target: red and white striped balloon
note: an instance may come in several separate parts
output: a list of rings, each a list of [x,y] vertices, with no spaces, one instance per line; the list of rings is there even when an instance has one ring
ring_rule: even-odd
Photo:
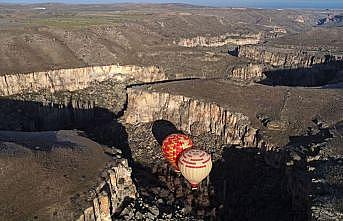
[[[202,150],[193,148],[189,148],[189,149],[184,150],[181,154],[178,160],[178,167],[182,174],[190,183],[192,187],[192,189],[197,189],[199,183],[208,176],[212,168],[212,162],[210,154]]]

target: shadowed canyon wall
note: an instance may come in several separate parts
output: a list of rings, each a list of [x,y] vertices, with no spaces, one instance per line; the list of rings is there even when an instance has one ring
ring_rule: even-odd
[[[92,82],[88,88],[75,91],[59,91],[52,93],[49,89],[43,90],[33,93],[19,94],[0,98],[0,129],[7,130],[35,131],[48,130],[71,129],[78,128],[82,129],[102,123],[112,119],[121,112],[126,101],[125,84],[112,80],[100,82]]]

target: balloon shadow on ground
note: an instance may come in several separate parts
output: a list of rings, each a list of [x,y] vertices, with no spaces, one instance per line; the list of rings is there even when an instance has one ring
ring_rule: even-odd
[[[152,126],[152,132],[157,142],[161,145],[162,145],[164,139],[170,135],[173,134],[177,133],[180,134],[184,134],[182,131],[177,129],[175,125],[171,122],[166,120],[157,120],[156,122],[155,120]]]

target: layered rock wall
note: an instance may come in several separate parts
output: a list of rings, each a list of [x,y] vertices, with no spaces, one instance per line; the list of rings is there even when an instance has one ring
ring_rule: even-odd
[[[320,51],[314,51],[291,47],[289,48],[283,48],[258,45],[250,45],[248,46],[241,46],[238,50],[238,56],[243,57],[262,63],[264,66],[262,72],[257,79],[262,83],[270,85],[301,86],[320,86],[334,83],[341,81],[342,75],[340,71],[343,67],[343,54]],[[251,71],[248,76],[257,72]],[[239,72],[235,77],[240,77]],[[241,75],[243,81],[245,76]]]
[[[121,159],[116,161],[116,165],[106,171],[105,180],[94,189],[93,192],[94,197],[92,201],[92,205],[88,208],[84,210],[83,214],[76,220],[80,221],[110,221],[113,219],[111,218],[117,211],[122,209],[123,203],[127,200],[136,198],[137,191],[135,186],[131,178],[131,169],[128,165],[127,160]]]
[[[36,92],[43,89],[48,89],[52,92],[56,91],[65,90],[73,91],[86,88],[94,81],[102,81],[110,79],[115,79],[119,81],[123,81],[131,79],[142,82],[151,82],[155,81],[166,80],[166,77],[163,71],[154,66],[145,67],[141,67],[130,65],[125,66],[113,65],[106,66],[99,66],[69,69],[64,69],[41,72],[35,72],[24,74],[9,74],[0,76],[0,96],[7,96],[20,93],[29,92]]]
[[[250,64],[245,65],[237,67],[232,68],[227,71],[227,78],[234,80],[243,81],[257,81],[262,79],[265,78],[263,71],[263,65],[255,64],[250,63]]]
[[[316,64],[321,64],[335,60],[339,60],[341,56],[331,55],[326,55],[328,54],[318,52],[318,51],[314,52],[304,51],[299,49],[289,48],[291,49],[283,48],[271,47],[260,45],[248,45],[244,46],[240,46],[238,56],[247,58],[256,61],[274,66],[280,67],[290,67],[294,68],[299,67],[310,67]]]
[[[214,103],[207,103],[203,101],[194,99],[187,97],[165,93],[143,90],[139,88],[128,88],[128,107],[125,114],[126,123],[133,124],[152,122],[161,119],[169,120],[182,130],[197,136],[206,133],[211,133],[220,136],[224,143],[237,144],[244,146],[258,146],[258,130],[252,127],[248,117],[240,113],[233,113]]]
[[[223,35],[211,37],[212,36],[199,36],[192,38],[184,38],[180,39],[177,43],[177,45],[185,47],[195,47],[199,46],[206,47],[218,47],[230,44],[239,45],[257,44],[261,42],[262,37],[261,33],[255,34],[251,34],[243,35],[227,33]]]

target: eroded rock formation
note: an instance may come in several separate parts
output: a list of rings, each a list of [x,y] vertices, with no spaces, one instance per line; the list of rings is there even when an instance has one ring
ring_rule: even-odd
[[[257,44],[261,42],[262,38],[262,34],[261,33],[253,34],[247,34],[243,35],[239,34],[227,33],[222,35],[213,37],[211,36],[199,36],[192,38],[183,38],[181,39],[176,43],[180,46],[189,47],[195,47],[199,46],[206,47],[217,47],[227,45],[229,44],[240,45]]]
[[[228,72],[227,78],[234,80],[241,81],[249,82],[250,81],[258,81],[262,79],[265,79],[266,77],[263,70],[263,65],[256,64],[250,63],[250,64],[239,66],[241,67],[235,67],[230,70],[226,71]]]
[[[241,46],[238,51],[238,56],[247,58],[264,65],[263,72],[258,80],[262,83],[270,85],[301,86],[320,86],[335,83],[341,81],[342,77],[341,71],[343,67],[342,54],[338,53],[332,53],[329,51],[319,51],[319,48],[315,51],[304,48],[288,46],[290,47],[280,47],[261,45],[249,45],[247,46]]]
[[[7,96],[20,93],[35,92],[46,88],[52,92],[56,91],[65,90],[73,91],[83,89],[90,86],[90,83],[94,81],[102,81],[110,79],[115,79],[122,82],[123,81],[131,79],[142,82],[148,82],[166,80],[166,77],[163,71],[154,66],[146,67],[142,67],[131,65],[124,66],[116,65],[110,65],[106,66],[99,66],[69,69],[54,70],[43,72],[36,72],[24,74],[9,74],[0,76],[0,96]]]
[[[104,221],[110,221],[113,219],[111,217],[117,212],[123,209],[122,207],[124,202],[131,199],[132,200],[136,198],[137,191],[135,186],[131,178],[131,169],[128,165],[127,160],[123,159],[118,159],[112,167],[105,172],[104,177],[105,181],[98,185],[93,191],[94,196],[92,206],[85,209],[83,213],[77,220],[80,221],[95,221],[99,220]]]
[[[238,144],[245,146],[256,146],[258,142],[257,137],[257,132],[258,130],[252,127],[248,117],[240,113],[231,112],[220,106],[214,103],[205,102],[197,99],[193,99],[189,97],[174,95],[166,93],[146,91],[134,88],[130,88],[128,91],[128,108],[126,112],[126,123],[133,124],[150,122],[161,119],[165,119],[171,121],[180,129],[194,135],[199,135],[205,133],[212,133],[221,136],[225,143]]]
[[[341,55],[329,54],[324,52],[303,50],[300,48],[275,47],[262,45],[247,45],[239,47],[239,56],[242,57],[248,58],[252,60],[271,65],[277,67],[293,68],[302,67],[310,67],[316,64],[320,64],[327,63],[331,61],[341,60],[342,59]]]

